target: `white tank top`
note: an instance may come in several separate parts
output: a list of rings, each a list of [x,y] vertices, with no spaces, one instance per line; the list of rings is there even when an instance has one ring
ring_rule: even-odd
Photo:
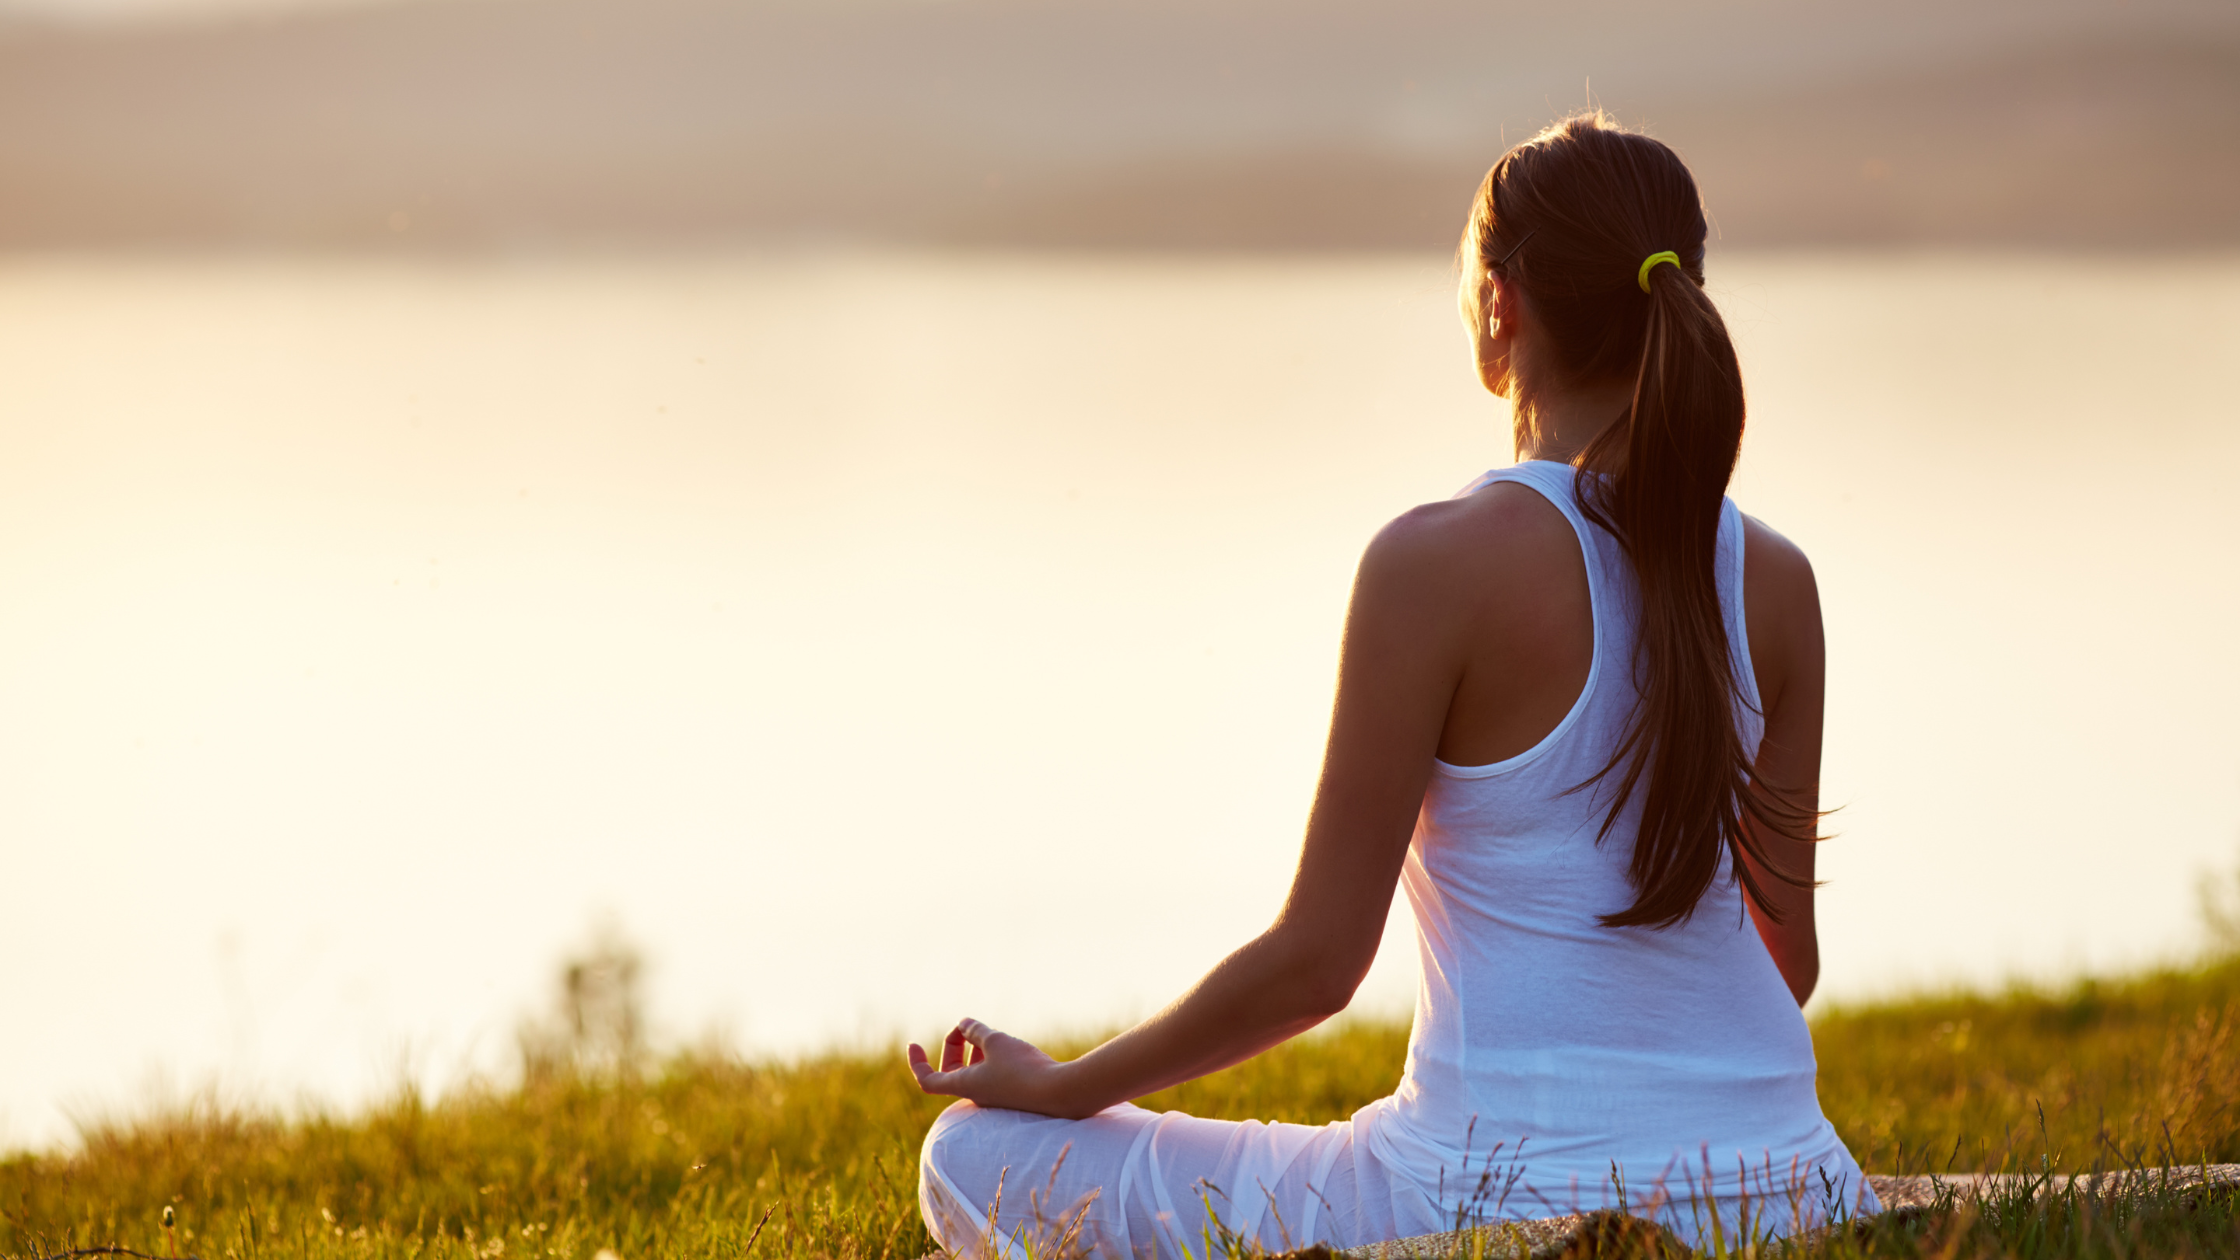
[[[1442,1212],[1516,1217],[1615,1205],[1614,1167],[1637,1211],[1661,1196],[1687,1216],[1686,1199],[1705,1190],[1706,1163],[1732,1223],[1732,1196],[1745,1190],[1755,1199],[1796,1182],[1820,1202],[1824,1183],[1849,1212],[1874,1209],[1870,1190],[1817,1104],[1814,1049],[1802,1013],[1749,919],[1727,863],[1688,921],[1665,929],[1603,927],[1596,916],[1626,909],[1635,894],[1626,874],[1639,821],[1641,792],[1599,845],[1609,791],[1569,791],[1602,770],[1622,738],[1638,698],[1633,667],[1639,593],[1620,543],[1582,515],[1568,464],[1531,462],[1485,474],[1462,493],[1502,481],[1530,486],[1564,513],[1580,540],[1592,602],[1594,645],[1588,680],[1570,711],[1544,739],[1520,755],[1483,767],[1436,763],[1401,879],[1416,921],[1422,974],[1404,1078],[1395,1095],[1355,1116],[1379,1160],[1437,1199]],[[1743,533],[1740,512],[1728,499],[1719,520],[1717,582],[1740,690],[1738,719],[1745,749],[1754,755],[1764,732],[1742,605]]]

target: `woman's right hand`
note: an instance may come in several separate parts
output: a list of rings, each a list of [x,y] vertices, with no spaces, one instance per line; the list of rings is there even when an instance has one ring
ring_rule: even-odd
[[[994,1029],[968,1017],[960,1021],[943,1040],[938,1071],[930,1062],[926,1050],[914,1042],[907,1047],[908,1065],[923,1093],[960,1097],[984,1106],[1074,1118],[1083,1117],[1103,1108],[1067,1096],[1071,1077],[1063,1065],[1029,1042]]]

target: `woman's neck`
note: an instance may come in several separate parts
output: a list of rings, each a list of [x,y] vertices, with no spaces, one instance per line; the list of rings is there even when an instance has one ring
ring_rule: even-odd
[[[1593,440],[1625,413],[1632,403],[1633,383],[1622,381],[1535,393],[1531,424],[1521,427],[1517,437],[1518,460],[1546,460],[1572,464]]]

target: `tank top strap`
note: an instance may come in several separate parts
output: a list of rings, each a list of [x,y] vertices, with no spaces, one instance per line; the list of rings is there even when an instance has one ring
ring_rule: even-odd
[[[1557,506],[1580,534],[1583,542],[1588,538],[1589,524],[1578,505],[1575,484],[1576,470],[1568,464],[1542,460],[1533,460],[1491,470],[1479,476],[1454,497],[1465,497],[1495,483],[1518,483],[1528,485]]]
[[[1756,680],[1749,640],[1744,592],[1746,545],[1745,521],[1736,503],[1729,497],[1722,505],[1717,544],[1718,561],[1715,576],[1721,597],[1722,611],[1726,624],[1737,694],[1743,704],[1737,715],[1746,747],[1754,749],[1763,733],[1763,704]]]
[[[1562,462],[1534,460],[1484,472],[1456,495],[1460,498],[1497,483],[1518,483],[1532,488],[1561,511],[1578,537],[1587,571],[1596,634],[1595,651],[1598,666],[1607,646],[1615,645],[1614,628],[1630,641],[1634,583],[1630,565],[1616,539],[1589,521],[1578,499],[1575,468]],[[1751,657],[1743,595],[1746,539],[1743,515],[1731,497],[1722,499],[1716,544],[1715,577],[1728,634],[1738,695],[1743,702],[1737,715],[1748,747],[1755,748],[1762,731],[1762,702]]]
[[[1483,473],[1455,496],[1459,499],[1496,483],[1514,483],[1530,487],[1557,508],[1571,525],[1578,540],[1589,583],[1590,604],[1595,626],[1595,654],[1599,663],[1606,641],[1605,623],[1616,610],[1612,600],[1622,588],[1614,582],[1623,575],[1612,570],[1612,564],[1624,565],[1614,539],[1591,524],[1579,504],[1575,479],[1578,472],[1569,464],[1534,459]]]

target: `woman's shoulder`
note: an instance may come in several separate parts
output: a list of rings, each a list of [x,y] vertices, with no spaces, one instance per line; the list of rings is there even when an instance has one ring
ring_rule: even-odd
[[[1576,533],[1562,511],[1534,488],[1513,482],[1493,482],[1452,499],[1423,504],[1399,515],[1377,532],[1364,555],[1361,573],[1444,597],[1473,600],[1502,592],[1529,595],[1538,587],[1574,582],[1585,564]]]
[[[1761,595],[1769,608],[1797,612],[1808,607],[1816,622],[1818,615],[1816,578],[1810,560],[1800,546],[1761,519],[1745,513],[1741,515],[1744,534],[1744,588],[1746,604],[1757,605]]]
[[[1815,683],[1825,674],[1825,645],[1816,576],[1809,558],[1797,544],[1758,518],[1744,514],[1743,604],[1751,659],[1762,700],[1770,709],[1798,679]]]
[[[1545,551],[1555,544],[1568,544],[1574,556],[1577,552],[1575,533],[1561,510],[1539,491],[1518,482],[1493,482],[1453,498],[1423,504],[1406,511],[1385,525],[1370,543],[1371,552],[1423,560],[1446,560],[1459,563],[1512,561]]]

